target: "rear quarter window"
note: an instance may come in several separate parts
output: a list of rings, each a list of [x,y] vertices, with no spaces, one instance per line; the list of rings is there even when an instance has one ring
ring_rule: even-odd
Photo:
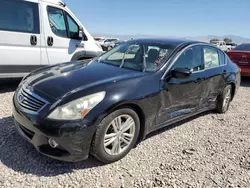
[[[218,50],[219,56],[219,64],[222,65],[226,64],[225,59],[225,55],[222,51]]]

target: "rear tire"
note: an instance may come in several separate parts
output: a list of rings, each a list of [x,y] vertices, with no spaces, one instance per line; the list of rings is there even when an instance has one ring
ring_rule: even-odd
[[[123,108],[115,111],[110,114],[104,118],[98,126],[93,139],[92,142],[91,154],[101,161],[105,163],[109,163],[117,161],[121,159],[126,156],[129,151],[135,146],[137,139],[139,135],[140,127],[140,123],[139,118],[136,112],[129,108]]]
[[[228,111],[232,97],[232,87],[231,85],[227,85],[224,89],[221,95],[218,97],[217,104],[215,111],[219,113],[226,113]]]

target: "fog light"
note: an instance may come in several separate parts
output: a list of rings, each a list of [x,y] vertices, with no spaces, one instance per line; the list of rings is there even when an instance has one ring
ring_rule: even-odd
[[[48,142],[50,146],[50,147],[55,148],[59,145],[56,141],[50,138],[48,141]]]

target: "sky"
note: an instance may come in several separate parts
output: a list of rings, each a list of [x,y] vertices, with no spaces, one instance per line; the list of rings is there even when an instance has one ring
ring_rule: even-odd
[[[232,34],[250,38],[250,0],[64,0],[73,13],[77,16],[87,30],[92,34],[110,34],[129,35],[144,34],[181,37],[187,36],[224,35]]]

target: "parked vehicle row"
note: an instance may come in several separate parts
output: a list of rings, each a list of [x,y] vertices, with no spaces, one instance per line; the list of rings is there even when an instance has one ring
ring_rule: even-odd
[[[24,78],[15,92],[13,99],[13,114],[18,132],[27,140],[33,144],[38,151],[45,155],[59,160],[70,161],[78,161],[87,159],[90,153],[103,162],[108,163],[116,161],[122,158],[140,141],[148,134],[153,131],[194,115],[209,110],[214,110],[221,114],[226,112],[240,85],[240,72],[238,66],[231,61],[223,51],[212,45],[205,43],[171,39],[142,39],[133,40],[123,43],[95,59],[78,62],[69,62],[47,67],[34,71]]]
[[[92,58],[100,55],[103,51],[96,43],[92,37],[80,22],[61,0],[24,0],[20,1],[12,0],[2,0],[0,8],[0,18],[1,16],[0,27],[0,78],[17,77],[22,77],[26,75],[31,71],[42,67],[62,62],[72,61]]]
[[[213,42],[209,42],[219,48],[225,52],[229,51],[231,49],[227,46],[225,41],[211,41]]]
[[[119,43],[119,39],[117,38],[102,38],[99,37],[95,38],[95,39],[100,46],[101,46],[104,51],[106,51],[110,50],[115,46],[118,41]]]
[[[235,43],[226,43],[226,45],[228,49],[228,51],[230,51],[237,47],[237,44]]]

